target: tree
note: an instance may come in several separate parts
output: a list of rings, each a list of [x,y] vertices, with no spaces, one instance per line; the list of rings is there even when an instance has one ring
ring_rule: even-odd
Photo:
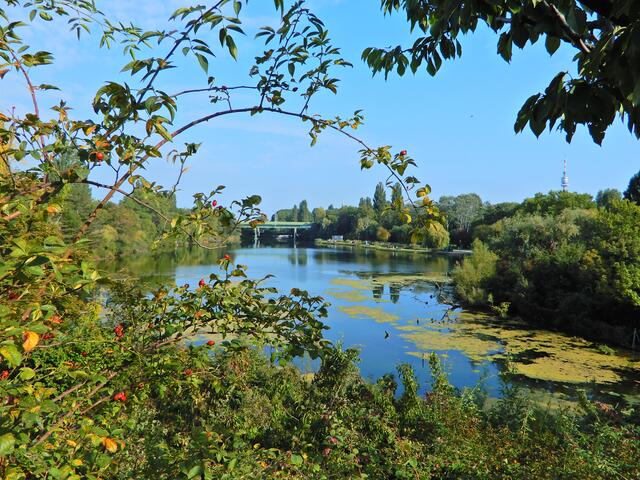
[[[379,217],[384,211],[388,207],[388,203],[386,195],[386,191],[384,186],[381,182],[376,185],[373,200],[373,207]]]
[[[640,172],[637,172],[630,180],[628,186],[624,193],[624,198],[633,202],[640,205]]]
[[[377,229],[376,234],[376,238],[377,240],[382,242],[386,242],[389,240],[390,236],[390,232],[382,226],[378,226]]]
[[[589,243],[597,253],[597,260],[594,260],[594,270],[598,272],[598,291],[608,299],[616,299],[621,305],[626,307],[626,320],[635,322],[634,326],[638,326],[638,315],[640,304],[640,205],[627,201],[614,202],[609,209],[601,211],[596,219],[594,233]],[[619,317],[618,321],[624,320]]]
[[[426,232],[425,237],[425,246],[435,249],[442,249],[448,246],[450,241],[450,236],[448,231],[442,224],[438,223],[434,223],[432,227]]]
[[[311,212],[310,211],[306,200],[302,200],[299,205],[298,212],[296,220],[300,222],[310,222],[312,218]]]
[[[315,209],[314,207],[312,214],[314,223],[322,223],[323,220],[326,216],[326,211],[321,207],[316,207]]]
[[[490,292],[487,289],[488,282],[492,279],[495,274],[498,256],[479,240],[473,241],[473,252],[471,256],[466,257],[454,268],[453,275],[456,287],[456,291],[460,298],[467,304],[477,306],[487,306]]]
[[[465,237],[469,237],[472,224],[479,219],[484,207],[481,199],[476,193],[469,193],[456,196],[443,196],[438,201],[438,208],[445,214],[446,222],[446,226],[450,233],[457,231]]]
[[[558,191],[551,191],[547,194],[538,193],[532,198],[528,198],[524,200],[519,209],[520,212],[528,214],[551,215],[558,215],[568,209],[590,209],[595,208],[595,204],[591,195],[572,192]]]
[[[64,235],[66,239],[70,239],[81,226],[84,220],[90,213],[96,204],[92,198],[90,188],[88,184],[68,184],[62,191],[60,195],[62,200],[62,212],[60,217],[61,227]]]
[[[498,35],[497,52],[507,63],[511,60],[513,45],[521,49],[542,39],[549,54],[553,55],[563,43],[575,48],[574,65],[569,65],[553,78],[545,92],[533,95],[525,103],[518,114],[514,129],[519,133],[528,125],[537,137],[549,126],[563,130],[569,143],[578,125],[585,125],[594,141],[600,144],[618,112],[636,137],[640,137],[640,91],[637,87],[640,81],[640,53],[635,47],[635,40],[640,30],[640,10],[634,0],[570,0],[562,1],[540,0],[522,0],[511,2],[461,2],[457,0],[382,0],[382,9],[386,15],[402,9],[412,30],[417,29],[422,33],[410,47],[366,48],[361,56],[375,73],[382,71],[387,75],[394,70],[401,76],[409,69],[414,73],[424,64],[429,75],[435,76],[444,61],[462,56],[462,47],[458,36],[475,31],[480,23]],[[568,73],[575,70],[577,75]]]
[[[606,189],[597,192],[595,201],[597,206],[603,208],[610,208],[613,204],[613,203],[622,199],[622,195],[620,191],[616,189]]]
[[[397,207],[401,207],[403,204],[404,200],[403,199],[402,186],[398,181],[393,187],[392,189],[391,204]]]

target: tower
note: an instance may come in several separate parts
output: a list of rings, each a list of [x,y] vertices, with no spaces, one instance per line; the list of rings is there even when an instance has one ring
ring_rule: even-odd
[[[569,179],[567,175],[567,162],[565,158],[564,163],[564,168],[563,175],[561,178],[561,183],[562,191],[566,192],[568,189],[569,183]]]

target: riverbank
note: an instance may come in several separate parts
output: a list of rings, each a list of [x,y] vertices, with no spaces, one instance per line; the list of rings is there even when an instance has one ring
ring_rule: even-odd
[[[471,254],[471,250],[445,250],[428,248],[412,244],[406,244],[386,242],[376,242],[357,240],[333,240],[315,239],[314,244],[321,247],[347,247],[363,249],[409,253],[416,253],[433,254],[453,256],[461,256]]]

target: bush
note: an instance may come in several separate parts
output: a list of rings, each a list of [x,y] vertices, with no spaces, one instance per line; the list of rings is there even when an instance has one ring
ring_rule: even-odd
[[[493,277],[495,273],[498,256],[489,250],[488,246],[476,239],[473,243],[473,253],[469,256],[463,259],[463,261],[454,268],[453,275],[456,287],[456,293],[466,304],[474,306],[487,306],[489,302],[489,293],[486,289],[487,282]]]
[[[385,242],[389,241],[390,235],[391,235],[389,231],[383,227],[382,226],[378,226],[376,232],[376,238],[378,241]]]

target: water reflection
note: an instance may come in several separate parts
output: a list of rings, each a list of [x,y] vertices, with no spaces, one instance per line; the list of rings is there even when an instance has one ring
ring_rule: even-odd
[[[396,368],[399,363],[409,363],[417,370],[424,386],[429,377],[425,362],[429,352],[436,351],[446,364],[452,383],[458,387],[474,386],[482,380],[491,396],[499,396],[500,373],[509,369],[504,353],[507,349],[519,363],[517,368],[523,373],[516,379],[521,385],[568,398],[575,397],[577,386],[603,398],[637,399],[640,364],[622,355],[603,357],[588,344],[577,345],[571,338],[539,330],[534,336],[528,327],[478,322],[473,318],[453,320],[448,317],[448,307],[437,302],[438,285],[445,283],[456,259],[443,256],[430,256],[370,250],[300,247],[230,248],[213,251],[196,249],[155,256],[140,256],[104,265],[110,271],[139,278],[153,287],[167,282],[196,285],[199,279],[219,271],[218,260],[225,254],[231,255],[233,262],[247,265],[249,277],[257,278],[272,274],[269,284],[286,293],[294,286],[324,297],[332,304],[326,322],[330,327],[326,335],[329,340],[361,348],[360,370],[365,377],[374,380]],[[590,376],[611,381],[600,384],[583,381]]]

